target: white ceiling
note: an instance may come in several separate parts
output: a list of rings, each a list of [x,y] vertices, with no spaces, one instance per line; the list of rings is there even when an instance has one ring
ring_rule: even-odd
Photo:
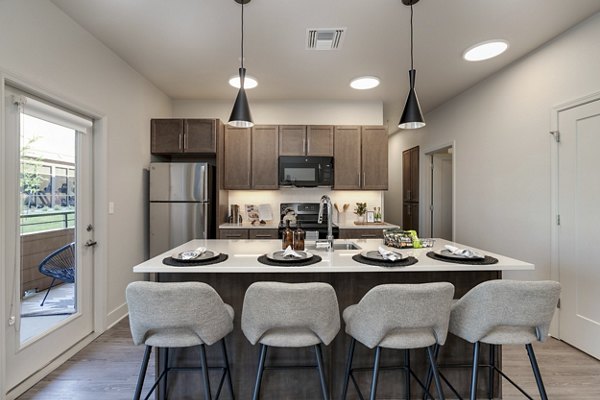
[[[245,63],[249,74],[259,79],[259,87],[248,91],[249,99],[275,100],[282,99],[380,100],[385,104],[403,102],[406,95],[409,65],[409,27],[410,9],[397,0],[252,0],[245,8]],[[51,0],[61,9],[173,99],[233,99],[237,91],[227,84],[228,78],[238,73],[240,53],[240,5],[231,0]],[[422,0],[414,6],[416,88],[424,111],[429,111],[600,10],[600,0]],[[306,28],[334,28],[347,27],[346,35],[341,49],[333,51],[305,51]],[[508,51],[496,59],[475,63],[462,61],[462,52],[474,43],[502,37],[511,43]],[[349,80],[360,75],[375,75],[381,79],[380,87],[367,91],[356,91],[349,87]]]

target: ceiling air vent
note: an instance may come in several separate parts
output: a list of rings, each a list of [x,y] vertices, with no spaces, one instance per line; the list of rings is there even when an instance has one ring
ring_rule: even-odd
[[[342,41],[346,28],[333,28],[331,29],[307,29],[307,44],[306,49],[311,50],[333,50],[341,48]]]

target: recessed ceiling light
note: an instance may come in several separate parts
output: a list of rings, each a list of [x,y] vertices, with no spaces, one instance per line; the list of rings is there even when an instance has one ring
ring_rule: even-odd
[[[255,88],[258,84],[256,79],[246,74],[245,79],[245,89],[250,89]],[[237,76],[232,76],[229,80],[229,84],[234,87],[239,89],[240,87],[240,77],[236,75]]]
[[[350,82],[350,86],[355,89],[359,90],[363,90],[370,89],[377,87],[379,85],[380,81],[377,77],[371,76],[365,76],[363,77],[355,78]]]
[[[475,45],[466,50],[463,54],[463,58],[468,61],[480,61],[489,59],[497,56],[501,54],[506,51],[509,45],[507,41],[503,40],[490,40],[488,41],[482,42]]]

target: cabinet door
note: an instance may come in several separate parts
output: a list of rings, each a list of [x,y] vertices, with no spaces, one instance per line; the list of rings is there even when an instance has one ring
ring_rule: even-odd
[[[305,155],[306,149],[306,126],[288,126],[279,126],[279,156],[301,156]]]
[[[403,203],[403,219],[402,228],[405,230],[415,230],[418,232],[419,225],[418,227],[419,220],[418,216],[419,210],[419,203]]]
[[[361,174],[361,128],[358,126],[341,126],[334,128],[334,189],[360,189],[362,177]]]
[[[183,151],[183,145],[184,119],[151,119],[151,154],[166,154],[179,153]]]
[[[388,136],[384,127],[380,126],[373,127],[363,126],[361,138],[362,150],[362,188],[368,190],[388,190]]]
[[[250,229],[248,230],[249,236],[248,234],[249,239],[263,239],[265,240],[270,239],[278,239],[278,230],[276,229]]]
[[[255,189],[278,189],[278,138],[278,126],[255,126],[252,130],[252,187]]]
[[[411,150],[405,150],[402,154],[402,186],[403,198],[402,196],[404,202],[411,200],[411,175],[412,177],[411,170]]]
[[[410,164],[410,172],[411,176],[410,181],[410,200],[414,202],[419,202],[419,148],[418,146],[411,149]]]
[[[184,122],[184,138],[183,151],[186,153],[216,153],[216,120],[206,119],[186,119]]]
[[[334,137],[333,130],[333,126],[308,126],[306,134],[306,156],[315,156],[332,157],[334,152],[333,147]]]
[[[223,185],[225,189],[251,189],[251,128],[237,128],[226,126],[224,136],[224,152]]]

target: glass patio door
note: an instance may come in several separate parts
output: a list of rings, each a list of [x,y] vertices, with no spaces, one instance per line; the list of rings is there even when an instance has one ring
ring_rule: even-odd
[[[15,193],[8,200],[6,206],[7,221],[5,235],[7,239],[6,270],[6,288],[9,322],[6,347],[7,361],[6,380],[9,391],[42,369],[93,331],[92,265],[93,261],[92,142],[92,121],[58,106],[12,88],[7,88],[5,101],[6,145],[4,167],[7,172],[6,193]]]

